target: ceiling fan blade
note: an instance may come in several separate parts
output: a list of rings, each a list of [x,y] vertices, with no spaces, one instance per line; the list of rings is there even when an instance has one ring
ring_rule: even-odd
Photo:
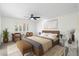
[[[31,14],[30,17],[23,16],[25,17],[25,18],[29,20],[33,18],[35,20],[37,20],[37,18],[41,18],[36,16],[35,18],[34,14]]]
[[[37,17],[35,18],[39,18],[41,17]]]
[[[37,19],[33,17],[34,21],[35,20]]]

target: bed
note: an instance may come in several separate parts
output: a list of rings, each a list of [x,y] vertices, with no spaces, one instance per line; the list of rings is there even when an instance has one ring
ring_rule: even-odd
[[[26,37],[26,41],[30,43],[31,45],[32,43],[33,48],[33,52],[35,55],[39,55],[39,56],[44,54],[45,53],[54,46],[58,44],[59,43],[59,39],[55,40],[55,41],[52,39],[47,37],[41,36],[33,36],[29,37]],[[57,34],[57,37],[58,39],[59,31],[51,31],[43,30],[42,33],[50,33]]]
[[[52,31],[53,30],[43,30],[42,33],[46,33],[57,34],[56,37],[52,38],[54,37],[48,37],[40,36],[46,38],[50,40],[52,40],[52,46],[54,46],[60,43],[59,42],[60,31],[56,30]],[[51,35],[49,34],[48,34],[49,36]]]

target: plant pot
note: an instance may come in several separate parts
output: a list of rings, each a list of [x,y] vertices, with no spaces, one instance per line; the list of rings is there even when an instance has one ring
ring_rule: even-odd
[[[8,39],[3,39],[3,42],[6,43],[8,42]]]
[[[3,32],[3,42],[6,43],[8,42],[8,32],[6,28]]]

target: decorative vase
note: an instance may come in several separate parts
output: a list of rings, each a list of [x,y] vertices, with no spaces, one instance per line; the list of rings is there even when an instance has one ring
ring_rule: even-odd
[[[73,33],[72,36],[72,41],[75,41],[75,37]]]
[[[71,44],[72,44],[72,40],[73,39],[69,38],[68,43]]]

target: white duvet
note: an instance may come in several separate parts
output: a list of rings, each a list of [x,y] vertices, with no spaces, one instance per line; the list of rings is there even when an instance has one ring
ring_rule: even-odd
[[[47,33],[43,33],[39,36],[45,37],[45,38],[53,40],[54,42],[58,40],[57,35],[59,34],[55,34]]]
[[[37,42],[41,44],[42,44],[42,46],[44,50],[45,53],[49,48],[53,47],[52,46],[52,41],[47,39],[35,36],[30,36],[32,37],[28,37],[28,38]]]

